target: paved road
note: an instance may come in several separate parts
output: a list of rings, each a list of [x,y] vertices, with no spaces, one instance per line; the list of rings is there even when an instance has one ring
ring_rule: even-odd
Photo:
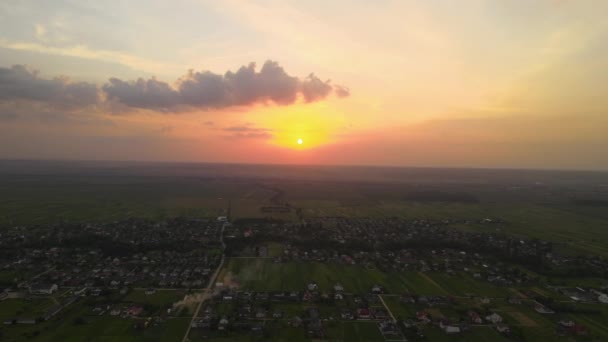
[[[188,326],[184,336],[181,342],[186,342],[190,340],[188,338],[192,323],[195,320],[199,313],[203,303],[212,295],[212,290],[219,274],[224,264],[225,260],[225,253],[224,253],[226,246],[223,239],[224,232],[225,228],[229,223],[225,222],[222,226],[220,237],[220,241],[222,245],[222,255],[220,263],[217,268],[212,277],[211,277],[207,286],[204,290],[204,294],[198,304],[194,314]]]

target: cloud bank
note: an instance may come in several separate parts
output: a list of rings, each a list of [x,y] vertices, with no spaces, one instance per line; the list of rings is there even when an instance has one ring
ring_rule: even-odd
[[[24,65],[15,65],[10,68],[0,68],[0,102],[15,102],[32,101],[45,103],[54,108],[69,109],[90,106],[98,103],[99,99],[97,86],[93,84],[85,82],[72,82],[67,78],[63,77],[59,77],[51,79],[46,79],[39,77],[38,72],[28,70]]]
[[[142,109],[163,112],[178,112],[196,109],[217,109],[258,104],[290,105],[301,99],[306,103],[324,100],[332,93],[341,98],[350,94],[347,88],[331,84],[329,80],[324,81],[312,73],[303,79],[289,75],[277,62],[268,60],[258,71],[255,63],[243,66],[235,72],[229,71],[222,75],[207,71],[190,71],[176,81],[173,85],[155,78],[147,79],[142,78],[130,81],[112,77],[109,81],[100,87],[94,84],[85,82],[74,82],[65,77],[47,79],[40,77],[39,73],[28,69],[22,65],[16,65],[10,68],[0,68],[0,103],[22,102],[30,102],[68,110],[85,108],[91,106],[126,107],[126,109]]]
[[[155,79],[128,81],[112,78],[103,88],[109,99],[114,100],[129,107],[165,111],[177,111],[189,108],[223,108],[237,106],[244,106],[260,103],[273,103],[279,105],[286,105],[293,104],[301,94],[305,102],[313,102],[322,100],[329,96],[332,91],[336,91],[337,96],[344,97],[345,93],[342,87],[332,86],[329,81],[324,81],[312,74],[302,79],[290,75],[275,61],[266,61],[260,70],[256,71],[256,63],[251,63],[247,66],[243,66],[235,72],[229,71],[222,75],[213,73],[209,71],[196,72],[191,70],[177,81],[174,87],[165,82],[159,81]]]

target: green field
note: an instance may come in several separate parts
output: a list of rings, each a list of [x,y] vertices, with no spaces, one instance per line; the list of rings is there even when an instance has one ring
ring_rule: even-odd
[[[229,258],[218,279],[227,283],[232,282],[238,284],[239,288],[263,291],[284,290],[303,290],[309,282],[316,282],[322,291],[331,291],[336,283],[341,283],[347,292],[364,294],[370,292],[373,285],[383,285],[390,293],[404,293],[408,292],[431,295],[447,295],[448,293],[439,286],[428,280],[424,275],[417,272],[385,273],[376,269],[367,269],[361,266],[315,263],[292,262],[286,263],[276,263],[269,259],[237,258]]]
[[[608,176],[602,173],[575,173],[544,171],[419,170],[415,169],[265,166],[261,165],[178,165],[90,163],[74,164],[57,162],[9,164],[0,178],[0,224],[38,224],[64,222],[112,221],[133,217],[156,219],[176,216],[209,217],[230,214],[232,219],[270,217],[286,220],[299,220],[294,210],[289,214],[261,213],[260,206],[276,204],[288,204],[293,208],[301,208],[304,218],[331,216],[360,217],[401,217],[409,219],[460,219],[474,221],[488,217],[502,218],[507,223],[498,225],[458,224],[456,228],[471,231],[501,231],[511,234],[552,240],[557,251],[568,253],[593,253],[608,257],[608,232],[605,228],[608,223],[608,210],[604,207],[572,203],[573,198],[603,198],[597,186],[605,183]],[[441,193],[459,193],[476,200],[468,203],[441,196],[431,201],[406,195],[425,189]],[[548,182],[541,187],[535,186],[540,181]],[[521,187],[511,187],[512,184],[525,184]]]
[[[407,293],[429,295],[476,296],[501,297],[505,298],[514,295],[508,288],[496,286],[486,282],[476,280],[465,274],[452,276],[435,272],[424,273],[416,272],[394,272],[386,273],[376,269],[368,269],[360,266],[318,263],[291,262],[287,263],[277,263],[267,259],[239,258],[229,258],[218,279],[234,282],[241,288],[256,290],[301,290],[310,282],[316,282],[322,291],[331,291],[336,283],[341,283],[345,288],[345,292],[360,293],[369,293],[372,286],[376,284],[384,286],[388,292],[398,294]]]
[[[123,301],[133,302],[143,304],[150,304],[162,307],[170,306],[173,303],[182,299],[185,295],[185,291],[181,290],[157,290],[155,294],[146,295],[144,290],[133,290],[123,298]]]
[[[189,317],[171,318],[167,319],[160,325],[151,324],[147,329],[137,330],[133,327],[134,320],[105,315],[99,316],[93,313],[91,306],[82,301],[77,301],[59,315],[48,321],[32,325],[26,325],[20,324],[1,327],[2,334],[1,341],[55,341],[59,342],[84,341],[127,341],[131,342],[148,341],[180,341],[190,321]],[[14,308],[18,305],[12,302],[10,305]],[[7,301],[2,301],[0,306],[4,305]]]
[[[0,301],[0,319],[3,320],[11,318],[17,318],[21,317],[28,318],[36,318],[43,315],[47,310],[56,303],[50,298],[33,298],[31,299],[7,299]]]
[[[508,288],[494,285],[484,281],[479,281],[464,273],[458,273],[452,276],[445,273],[437,272],[428,272],[426,274],[450,294],[456,296],[470,296],[503,297],[508,297],[514,295]]]

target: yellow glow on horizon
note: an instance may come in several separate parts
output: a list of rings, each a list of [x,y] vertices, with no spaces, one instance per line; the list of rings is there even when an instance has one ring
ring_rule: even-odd
[[[344,129],[345,121],[341,111],[330,103],[324,102],[318,102],[316,103],[300,103],[287,107],[262,107],[255,111],[255,114],[250,116],[250,120],[256,122],[258,127],[263,127],[272,131],[273,137],[269,142],[272,145],[279,147],[297,150],[305,150],[314,149],[326,145],[335,143],[339,134]]]

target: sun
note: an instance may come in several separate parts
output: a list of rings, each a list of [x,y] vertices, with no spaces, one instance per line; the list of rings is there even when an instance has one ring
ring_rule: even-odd
[[[303,143],[303,141],[300,137],[297,141],[298,145],[302,145]]]

